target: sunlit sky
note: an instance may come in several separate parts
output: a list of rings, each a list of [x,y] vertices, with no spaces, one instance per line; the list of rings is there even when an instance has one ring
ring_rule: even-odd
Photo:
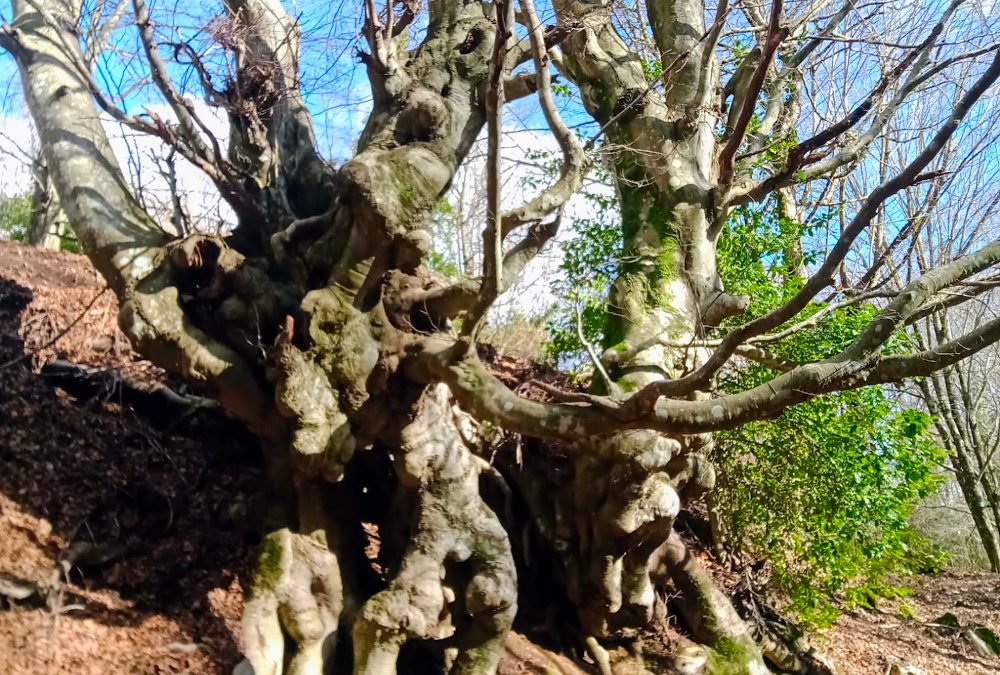
[[[349,158],[371,107],[368,81],[355,53],[365,45],[360,35],[363,2],[308,0],[284,3],[303,28],[301,67],[303,95],[313,115],[320,152],[336,165]],[[30,188],[29,159],[35,147],[12,58],[0,52],[0,97],[0,195],[20,194]],[[130,113],[152,110],[167,117],[169,111],[148,82],[137,35],[127,14],[97,60],[97,78]],[[817,112],[803,116],[803,129],[826,124],[845,110],[833,105],[854,105],[863,98],[879,75],[886,54],[893,55],[889,47],[873,46],[853,53],[851,62],[834,59],[822,63],[815,82],[837,81],[838,69],[852,69],[853,77],[843,78],[837,97],[820,87],[805,92],[809,104]],[[150,0],[149,7],[161,41],[188,40],[202,52],[202,58],[224,70],[225,56],[211,38],[213,19],[221,10],[220,3]],[[882,15],[868,14],[861,22],[870,33],[912,44],[919,41],[944,7],[944,0],[899,0],[886,6]],[[165,183],[156,168],[156,158],[165,154],[158,141],[126,133],[109,123],[108,128],[116,154],[133,183],[144,187],[151,200],[166,203]],[[530,150],[556,150],[535,102],[530,98],[508,105],[505,111],[505,155],[509,172],[523,172],[518,163]],[[948,34],[945,50],[966,48],[965,43],[981,45],[998,38],[992,0],[971,0]],[[179,178],[192,217],[214,223],[229,217],[210,183],[197,170],[180,160]],[[978,130],[996,117],[996,101],[989,97],[974,113],[961,133],[980,147],[979,173],[1000,174],[993,131],[986,137]],[[901,109],[895,128],[901,138],[919,137],[921,127],[937,124],[942,118],[942,103],[954,96],[954,80],[940,86],[935,104]],[[201,100],[200,88],[189,69],[174,67],[177,85],[191,96],[220,138],[225,138],[227,124],[220,111],[209,109]],[[566,121],[588,135],[597,130],[573,97],[559,99]],[[878,177],[881,164],[875,151],[858,167],[855,194],[863,194]],[[504,195],[510,206],[526,197],[518,180],[508,180]],[[543,24],[554,23],[550,2],[538,2]],[[899,147],[899,158],[912,153],[918,144],[903,142]],[[9,7],[0,7],[0,20],[10,20]],[[422,30],[419,20],[410,28],[415,34]],[[569,212],[585,206],[574,201]]]

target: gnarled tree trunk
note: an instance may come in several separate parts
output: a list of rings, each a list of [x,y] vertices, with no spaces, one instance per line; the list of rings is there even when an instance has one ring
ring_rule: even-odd
[[[1000,262],[1000,241],[903,287],[846,349],[824,361],[792,367],[758,388],[715,398],[712,378],[748,341],[793,320],[823,288],[884,201],[916,180],[1000,72],[1000,59],[993,59],[911,165],[870,195],[829,256],[791,302],[711,343],[708,332],[746,309],[747,299],[725,294],[716,269],[715,243],[731,208],[855,162],[865,147],[860,141],[831,156],[815,152],[864,119],[872,107],[797,145],[760,180],[760,167],[739,165],[738,148],[758,149],[795,123],[797,97],[786,95],[816,43],[802,36],[782,54],[785,69],[775,73],[774,55],[789,34],[779,1],[767,19],[747,10],[761,41],[723,87],[716,52],[726,13],[706,27],[703,2],[650,2],[647,13],[664,86],[655,90],[641,59],[614,29],[606,6],[557,1],[557,27],[544,30],[532,3],[431,0],[420,42],[411,48],[404,39],[418,6],[405,0],[400,14],[367,1],[363,60],[373,91],[373,108],[352,159],[336,169],[321,160],[299,84],[299,28],[277,0],[227,0],[215,36],[231,55],[236,77],[220,91],[196,58],[189,59],[209,98],[231,117],[228,149],[215,139],[173,83],[144,0],[133,0],[132,10],[151,79],[172,111],[173,120],[127,114],[100,91],[69,18],[80,16],[80,0],[13,0],[15,19],[0,37],[17,62],[54,185],[83,247],[121,300],[121,326],[141,354],[202,386],[263,440],[273,497],[244,619],[244,650],[256,673],[393,673],[405,659],[423,659],[450,673],[494,673],[521,593],[506,518],[486,506],[479,483],[498,476],[485,460],[478,423],[562,443],[560,456],[536,456],[508,476],[544,545],[549,577],[564,586],[583,642],[606,671],[602,641],[629,639],[653,620],[657,585],[672,584],[680,614],[702,648],[692,661],[700,672],[765,673],[762,653],[730,603],[672,529],[683,503],[712,489],[711,431],[763,418],[825,392],[918,376],[949,365],[1000,338],[997,321],[915,356],[883,357],[881,349],[894,330],[935,302],[941,291]],[[552,99],[550,58],[579,89],[584,107],[600,127],[620,200],[626,261],[612,290],[599,393],[548,392],[563,400],[543,403],[518,396],[490,373],[477,357],[475,340],[489,306],[556,232],[562,207],[580,187],[589,158]],[[158,137],[211,178],[239,218],[232,235],[170,238],[140,206],[126,184],[103,130],[101,115]],[[425,272],[430,214],[484,128],[490,148],[483,276],[450,284]],[[564,157],[558,180],[516,210],[500,212],[499,167],[504,102],[534,94]],[[899,67],[922,68],[936,32]],[[748,124],[761,95],[768,110],[750,135]],[[830,20],[832,31],[852,8],[850,3]],[[895,108],[884,107],[871,123],[876,128]],[[715,128],[731,98],[724,132]]]

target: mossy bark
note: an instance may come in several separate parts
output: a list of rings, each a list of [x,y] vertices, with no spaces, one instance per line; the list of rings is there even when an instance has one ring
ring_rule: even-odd
[[[91,85],[58,45],[80,45],[71,27],[50,21],[30,3],[16,1],[18,63],[57,191],[84,248],[122,301],[121,327],[144,356],[202,386],[264,440],[274,498],[244,616],[245,653],[257,673],[313,675],[332,669],[381,674],[395,670],[406,643],[428,644],[425,657],[455,675],[494,672],[519,599],[515,554],[501,518],[480,496],[480,477],[494,472],[476,453],[484,450],[473,420],[501,425],[513,408],[510,391],[484,376],[471,344],[453,335],[450,314],[432,301],[443,283],[420,267],[429,250],[428,219],[485,123],[485,95],[496,22],[479,3],[432,2],[426,39],[409,51],[396,39],[382,53],[366,55],[375,104],[353,159],[334,170],[319,159],[297,83],[298,29],[276,0],[228,0],[228,22],[240,32],[236,81],[227,95],[232,128],[228,156],[215,168],[241,220],[233,237],[197,235],[171,240],[127,189],[92,101]],[[590,111],[621,149],[613,158],[623,210],[627,262],[614,289],[605,357],[618,390],[627,391],[683,373],[702,357],[697,350],[677,350],[660,340],[688,341],[731,308],[714,268],[711,112],[679,102],[643,99],[643,70],[609,27],[589,22],[566,40],[567,63]],[[669,541],[680,506],[713,485],[708,438],[633,430],[608,436],[599,418],[541,413],[533,421],[537,436],[586,438],[567,456],[541,463],[534,457],[511,479],[545,545],[546,581],[562,581],[586,643],[599,655],[601,638],[630,638],[651,621],[657,595],[652,563]],[[669,564],[675,585],[692,598],[689,625],[701,627],[715,667],[756,668],[759,658],[717,589],[679,562]],[[53,15],[74,15],[80,5],[58,0],[38,0]],[[466,284],[443,288],[445,297],[470,297]]]

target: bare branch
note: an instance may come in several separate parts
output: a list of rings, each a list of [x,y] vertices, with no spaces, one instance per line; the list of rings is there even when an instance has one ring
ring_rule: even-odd
[[[941,18],[920,46],[906,55],[890,72],[883,76],[867,97],[846,116],[827,128],[793,147],[789,151],[785,166],[778,172],[762,181],[735,189],[727,197],[727,202],[733,205],[750,200],[758,200],[785,184],[826,174],[856,159],[860,153],[875,137],[905,98],[924,82],[933,73],[939,72],[955,61],[950,59],[934,68],[927,74],[920,73],[933,46],[943,31],[951,17],[964,0],[953,0]],[[897,82],[911,66],[915,67],[910,77],[893,99],[878,115],[876,120],[861,139],[803,176],[798,175],[802,167],[826,158],[833,151],[817,152],[855,126],[873,110],[877,102],[893,83]]]
[[[681,378],[652,383],[638,392],[623,406],[629,415],[640,417],[652,410],[660,396],[680,395],[706,385],[714,374],[735,352],[736,348],[750,338],[774,329],[794,317],[825,287],[829,285],[837,268],[851,249],[855,240],[866,229],[885,202],[899,191],[921,179],[921,173],[938,154],[977,101],[1000,76],[1000,51],[988,68],[956,105],[949,119],[942,125],[924,148],[901,172],[872,191],[823,263],[797,294],[782,306],[759,318],[734,330],[725,338],[720,346],[700,368]]]
[[[725,190],[732,181],[734,157],[745,136],[746,130],[751,118],[767,73],[771,66],[776,51],[788,34],[788,28],[780,26],[783,0],[772,0],[772,5],[768,29],[763,45],[760,59],[743,95],[742,105],[734,126],[726,131],[724,138],[726,142],[719,154],[718,165],[719,184]]]
[[[227,182],[239,189],[239,180],[234,177],[232,168],[224,156],[218,141],[207,126],[197,115],[192,104],[177,91],[168,72],[167,65],[160,56],[155,40],[153,25],[144,0],[133,0],[136,24],[139,30],[140,39],[150,67],[150,72],[154,82],[167,100],[179,123],[179,131],[182,141],[205,162],[213,162],[225,176]],[[211,150],[200,134],[199,130],[211,141]]]
[[[532,0],[521,0],[522,10],[528,23],[530,41],[536,74],[538,100],[548,126],[560,147],[563,155],[559,178],[550,186],[520,208],[504,214],[501,224],[501,239],[517,228],[531,222],[537,222],[562,208],[566,203],[580,188],[585,167],[585,152],[575,135],[564,122],[556,106],[551,87],[552,81],[548,66],[548,55],[544,37],[544,31]]]
[[[487,127],[487,199],[486,226],[483,236],[483,278],[476,303],[470,311],[462,328],[462,335],[468,337],[477,331],[486,312],[499,293],[502,284],[503,266],[500,183],[501,177],[501,145],[504,92],[503,82],[507,69],[507,60],[514,19],[513,0],[499,0],[494,4],[497,25],[486,99]]]
[[[500,51],[503,24],[498,26],[497,46],[494,51],[494,73],[497,92],[491,90],[488,99],[487,222],[483,246],[484,255],[483,278],[479,291],[479,298],[469,311],[462,333],[468,335],[497,296],[510,286],[527,264],[555,234],[560,218],[547,226],[540,225],[542,220],[559,211],[580,188],[585,167],[585,152],[575,135],[560,117],[552,92],[545,33],[531,0],[521,0],[522,12],[529,27],[529,36],[535,67],[534,77],[539,102],[547,123],[563,154],[559,177],[555,182],[519,208],[500,215],[500,138],[504,87],[499,85],[500,67],[507,57],[506,46]],[[528,224],[533,224],[532,229],[522,242],[504,256],[502,252],[502,241],[513,231]],[[449,311],[458,306],[453,300],[460,295],[445,291],[450,296]],[[506,12],[512,12],[511,8],[502,8]]]

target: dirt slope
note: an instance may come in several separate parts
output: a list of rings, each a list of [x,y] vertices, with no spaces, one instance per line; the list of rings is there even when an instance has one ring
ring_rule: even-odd
[[[114,298],[82,256],[40,251],[0,241],[0,582],[59,589],[46,602],[36,598],[12,605],[0,598],[0,675],[38,673],[228,673],[239,658],[239,623],[242,589],[256,535],[245,524],[256,522],[262,478],[251,441],[229,431],[188,434],[154,430],[112,396],[84,405],[42,380],[36,370],[55,357],[86,365],[117,368],[130,377],[150,383],[167,381],[162,372],[136,357],[116,330]],[[1000,673],[1000,660],[980,658],[958,637],[937,634],[923,624],[950,610],[963,624],[980,623],[1000,630],[1000,576],[948,574],[923,580],[900,614],[900,602],[886,604],[877,611],[845,615],[820,643],[827,647],[844,675],[884,673],[889,664],[904,659],[931,674]],[[567,673],[573,665],[543,652],[517,634],[509,642],[503,673],[545,673],[555,662]],[[67,575],[54,572],[67,559],[76,561]],[[516,365],[498,363],[516,380]]]
[[[162,373],[134,356],[116,329],[114,300],[83,257],[39,251],[0,241],[0,579],[27,581],[46,588],[58,579],[58,560],[76,559],[64,591],[53,595],[52,606],[32,607],[30,601],[0,612],[0,673],[213,673],[232,667],[238,656],[237,636],[242,602],[241,579],[252,543],[240,525],[262,483],[252,453],[227,439],[197,439],[153,430],[112,398],[85,408],[41,380],[34,367],[57,356],[92,366],[116,365],[131,376],[151,382],[163,379]],[[49,343],[83,314],[66,336]]]
[[[883,601],[877,609],[846,612],[825,638],[817,641],[841,668],[843,674],[884,674],[892,663],[905,662],[920,668],[929,675],[995,675],[1000,673],[1000,659],[980,656],[959,632],[928,626],[947,613],[953,614],[962,627],[981,625],[1000,633],[1000,576],[986,573],[948,572],[937,575],[920,577],[910,581],[914,595],[899,600]]]

